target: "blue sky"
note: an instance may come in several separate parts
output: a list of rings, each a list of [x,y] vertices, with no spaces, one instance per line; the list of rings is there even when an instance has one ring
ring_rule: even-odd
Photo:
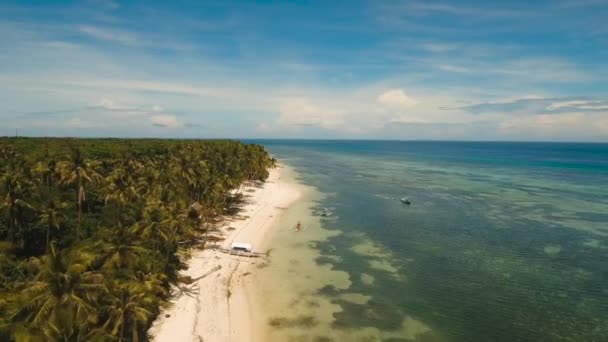
[[[17,127],[24,135],[65,136],[185,137],[216,138],[223,137],[506,140],[608,141],[608,0],[498,1],[256,1],[141,1],[95,0],[91,1],[17,1],[0,3],[0,135],[13,135]]]

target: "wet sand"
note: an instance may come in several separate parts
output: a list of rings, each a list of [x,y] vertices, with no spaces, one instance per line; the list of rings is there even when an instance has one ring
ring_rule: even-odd
[[[269,263],[261,268],[247,280],[247,290],[253,301],[253,325],[255,341],[273,342],[294,341],[377,341],[392,339],[416,340],[429,331],[430,327],[406,314],[399,328],[391,331],[384,330],[374,327],[367,327],[343,329],[335,326],[336,316],[344,310],[341,303],[352,303],[358,305],[367,305],[371,297],[351,289],[353,276],[370,286],[374,286],[374,277],[366,273],[352,274],[334,269],[330,263],[319,262],[325,258],[341,258],[337,255],[322,254],[315,245],[341,233],[339,231],[323,229],[323,220],[334,220],[336,217],[320,217],[312,214],[325,195],[312,187],[299,185],[302,196],[286,210],[271,231],[269,241],[272,248]],[[370,256],[370,261],[375,261],[382,267],[381,271],[396,276],[389,254],[372,243],[355,246],[357,253]],[[371,319],[378,315],[371,306],[365,313]],[[293,227],[299,220],[303,226],[301,232],[294,232]]]

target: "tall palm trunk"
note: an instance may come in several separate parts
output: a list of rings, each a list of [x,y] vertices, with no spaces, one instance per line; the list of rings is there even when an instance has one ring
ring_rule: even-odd
[[[50,221],[47,225],[46,234],[46,242],[45,251],[48,252],[49,250],[50,232],[51,226]]]
[[[123,317],[123,321],[121,325],[120,332],[119,342],[122,342],[124,339],[125,333],[125,329],[126,323]]]
[[[81,221],[82,207],[82,203],[84,199],[84,187],[81,180],[79,180],[79,187],[77,196],[78,210],[77,227],[76,236],[76,240],[80,242]]]

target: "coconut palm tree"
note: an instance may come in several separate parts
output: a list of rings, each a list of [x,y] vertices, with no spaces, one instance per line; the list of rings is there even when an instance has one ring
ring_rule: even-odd
[[[193,227],[194,221],[190,218],[188,214],[190,207],[185,203],[181,202],[177,202],[167,207],[169,213],[167,217],[162,223],[167,226],[172,233],[171,235],[178,240],[184,240],[191,239],[195,234]]]
[[[96,323],[96,311],[92,303],[99,294],[106,291],[101,274],[93,272],[87,270],[87,265],[90,259],[89,255],[81,251],[77,253],[61,253],[52,242],[48,254],[34,261],[34,266],[41,271],[30,281],[21,285],[16,301],[21,305],[10,317],[13,322],[27,322],[29,327],[42,330],[45,334],[49,334],[55,329],[53,325],[67,317],[70,316],[76,326],[87,325]]]
[[[114,296],[109,307],[108,319],[104,325],[118,341],[131,341],[136,342],[146,340],[145,329],[149,320],[153,314],[146,308],[154,305],[154,297],[150,296],[143,284],[136,282],[129,282],[129,283],[118,285],[112,291]]]
[[[161,203],[155,201],[147,203],[143,211],[142,220],[135,227],[137,234],[147,241],[155,241],[164,242],[168,240],[170,233],[167,225],[164,219],[168,216],[167,210],[163,207]]]
[[[103,181],[103,185],[100,190],[101,196],[105,203],[112,202],[120,207],[125,206],[133,200],[139,198],[140,188],[135,178],[127,173],[125,169],[118,167],[111,172]]]
[[[208,167],[205,161],[201,160],[194,164],[196,165],[193,170],[193,178],[190,187],[191,199],[196,202],[200,201],[202,196],[206,189],[209,185],[209,172]]]
[[[26,172],[27,166],[22,162],[13,161],[10,165],[0,176],[0,212],[4,212],[7,220],[7,225],[8,231],[6,232],[11,241],[15,242],[20,241],[23,245],[23,229],[25,221],[25,211],[34,209],[26,197],[33,185]],[[21,244],[21,248],[25,247]]]
[[[193,164],[189,155],[182,151],[175,154],[171,160],[171,167],[174,174],[177,182],[182,184],[186,184],[188,187],[192,185],[196,175]]]
[[[112,271],[125,270],[133,266],[145,255],[149,252],[143,245],[136,234],[138,228],[135,224],[133,227],[123,227],[120,223],[111,229],[108,235],[107,230],[101,237],[102,241],[98,245],[97,249],[100,256],[96,264],[102,264],[105,271]]]
[[[81,151],[77,147],[72,149],[71,159],[68,161],[61,162],[59,169],[60,169],[61,179],[64,184],[69,185],[74,185],[76,189],[76,201],[78,209],[78,214],[76,236],[76,240],[79,241],[80,239],[81,219],[83,202],[86,200],[85,195],[85,186],[88,184],[94,184],[100,180],[101,176],[96,170],[96,164],[93,162],[85,159]]]
[[[54,185],[59,176],[57,166],[57,161],[53,158],[49,158],[43,161],[36,163],[33,169],[34,174],[40,178],[40,182],[50,188]]]
[[[47,192],[40,201],[36,208],[39,223],[43,225],[46,229],[45,250],[48,251],[50,244],[50,234],[53,230],[57,231],[61,228],[62,222],[66,220],[66,215],[62,212],[68,207],[68,203],[62,202],[58,196],[49,192]]]
[[[132,341],[145,340],[145,330],[158,313],[160,301],[168,295],[170,283],[176,281],[181,264],[179,249],[188,247],[196,237],[197,218],[201,215],[206,219],[221,214],[227,196],[247,180],[263,180],[272,161],[262,147],[231,141],[202,142],[198,141],[177,142],[156,140],[126,141],[112,139],[78,140],[46,139],[41,150],[38,139],[0,140],[0,341]],[[59,229],[74,229],[68,237],[54,240]],[[78,216],[66,208],[74,193]],[[192,201],[200,203],[202,210],[191,216]],[[69,143],[73,146],[65,159],[53,157],[64,153]],[[92,234],[80,234],[83,228],[89,228]]]
[[[112,168],[110,172],[104,181],[105,185],[102,189],[102,195],[105,202],[112,201],[120,206],[124,206],[135,198],[139,198],[144,186],[140,182],[139,178],[142,176],[145,166],[143,162],[137,159],[135,154],[127,153],[113,163]]]

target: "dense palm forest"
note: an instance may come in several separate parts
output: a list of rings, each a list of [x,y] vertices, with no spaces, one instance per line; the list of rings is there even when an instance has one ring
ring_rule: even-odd
[[[0,341],[142,341],[147,339],[146,331],[159,311],[159,306],[167,297],[170,284],[176,281],[184,252],[201,238],[200,232],[206,223],[221,215],[242,183],[249,180],[265,180],[274,161],[261,146],[230,141],[178,141],[156,140],[0,138]]]

